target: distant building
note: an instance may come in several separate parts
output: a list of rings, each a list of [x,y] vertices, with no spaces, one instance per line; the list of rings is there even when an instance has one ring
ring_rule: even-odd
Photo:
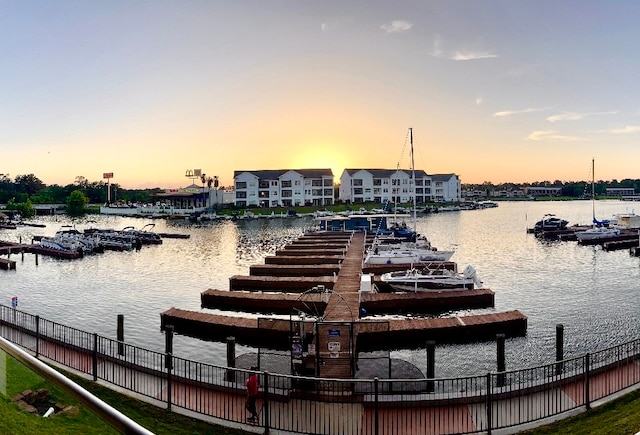
[[[290,207],[310,205],[315,206],[325,206],[334,204],[333,172],[329,169],[288,169],[286,170],[262,170],[252,171],[246,170],[234,171],[234,177],[235,205],[241,207],[253,206],[266,207]]]
[[[525,187],[524,189],[526,194],[533,197],[540,196],[560,196],[562,191],[562,187]]]
[[[412,181],[412,172],[408,170],[388,169],[345,169],[340,177],[339,199],[344,202],[353,203],[373,202],[382,204],[386,202],[395,203],[407,203],[413,200],[412,196],[414,192]],[[461,183],[456,174],[447,174],[429,175],[421,170],[415,170],[415,189],[416,203],[422,203],[435,201],[448,202],[456,202],[461,200]]]
[[[634,196],[635,194],[635,189],[631,187],[632,188],[608,188],[607,186],[606,191],[606,195],[609,196]]]

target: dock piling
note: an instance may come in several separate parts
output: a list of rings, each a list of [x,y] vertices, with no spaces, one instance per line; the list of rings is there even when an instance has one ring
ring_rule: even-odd
[[[231,369],[235,367],[236,354],[235,349],[235,337],[230,336],[226,338],[227,348],[227,367],[229,368],[226,373],[226,379],[230,382],[234,381],[235,376],[235,372]]]
[[[497,386],[502,388],[505,384],[505,373],[506,369],[505,352],[505,334],[501,333],[496,335],[497,347],[497,373],[498,371],[497,380]]]
[[[564,339],[564,326],[561,324],[556,324],[556,362],[557,360],[556,369],[556,375],[560,375],[563,371],[563,365],[562,360],[564,359],[563,355]]]
[[[165,353],[173,355],[173,343],[174,325],[165,325]],[[165,362],[165,368],[169,369],[172,364],[172,359],[166,357]]]
[[[124,315],[120,314],[117,317],[117,331],[118,351],[118,355],[124,355]]]
[[[429,340],[426,342],[427,358],[427,379],[432,379],[427,382],[427,392],[432,393],[434,392],[435,387],[433,379],[435,378],[435,340]]]

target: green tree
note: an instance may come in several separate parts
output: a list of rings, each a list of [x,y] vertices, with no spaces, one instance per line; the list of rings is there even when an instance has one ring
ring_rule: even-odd
[[[67,215],[72,216],[78,216],[84,214],[86,210],[85,209],[88,202],[88,198],[81,190],[76,190],[71,193],[67,199],[66,204],[66,211]]]
[[[7,210],[15,210],[20,214],[22,218],[32,218],[35,214],[35,209],[32,204],[28,198],[25,202],[16,202],[11,198],[6,205]]]

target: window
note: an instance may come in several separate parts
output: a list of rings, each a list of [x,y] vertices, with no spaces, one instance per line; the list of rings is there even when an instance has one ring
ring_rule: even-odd
[[[282,187],[284,188],[288,188],[292,187],[292,183],[291,180],[283,180],[281,184]]]
[[[247,183],[245,182],[237,182],[236,185],[236,189],[246,189],[247,187]]]

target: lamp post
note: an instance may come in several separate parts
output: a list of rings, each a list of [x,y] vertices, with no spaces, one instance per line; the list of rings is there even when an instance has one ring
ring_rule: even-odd
[[[200,179],[201,177],[202,187],[202,202],[203,208],[206,208],[205,201],[205,193],[204,189],[206,180],[206,174],[204,173],[202,173]]]
[[[216,209],[218,209],[218,189],[219,183],[218,176],[214,176],[213,181],[213,183],[215,191]]]

